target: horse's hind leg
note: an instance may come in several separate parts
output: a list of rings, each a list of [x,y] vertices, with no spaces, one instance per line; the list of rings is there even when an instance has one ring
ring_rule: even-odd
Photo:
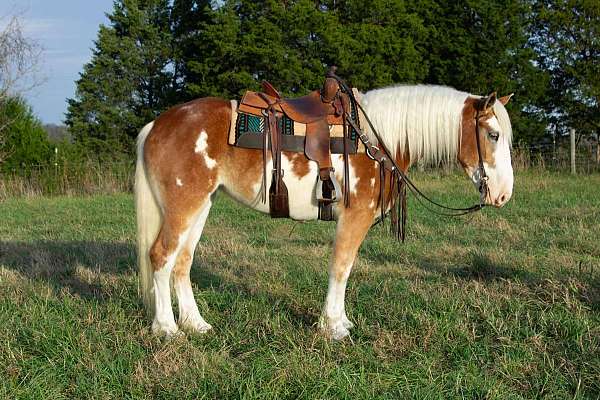
[[[329,269],[329,285],[326,299],[319,325],[326,335],[338,341],[349,335],[349,330],[353,325],[346,316],[345,307],[345,293],[347,281],[359,248],[367,233],[373,220],[373,213],[371,209],[360,212],[347,210],[341,215],[337,225],[333,256]]]
[[[164,334],[168,336],[173,336],[179,331],[175,321],[171,303],[170,284],[171,273],[175,265],[177,257],[179,253],[185,244],[189,235],[189,228],[181,226],[173,216],[166,215],[159,233],[155,241],[150,250],[150,258],[154,272],[153,276],[153,280],[155,304],[155,313],[152,325],[153,333]]]
[[[179,332],[175,321],[171,303],[170,282],[171,275],[177,264],[189,270],[189,266],[192,254],[189,250],[191,240],[196,244],[199,237],[198,231],[199,223],[203,227],[210,205],[210,200],[206,199],[194,212],[183,212],[174,205],[164,216],[160,231],[150,250],[150,258],[154,272],[153,276],[155,304],[155,314],[152,326],[153,332],[170,336]],[[189,295],[185,297],[184,315],[190,316]],[[184,285],[179,285],[187,295],[188,288]],[[188,291],[191,292],[191,286]]]
[[[202,233],[211,205],[210,199],[200,213],[190,231],[188,239],[178,256],[173,272],[174,287],[177,295],[179,313],[178,322],[180,327],[185,328],[202,333],[209,330],[213,327],[206,322],[200,314],[193,294],[190,277],[190,272],[196,247]]]

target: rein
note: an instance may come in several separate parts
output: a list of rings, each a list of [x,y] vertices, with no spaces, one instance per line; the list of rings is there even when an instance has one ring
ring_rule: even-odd
[[[476,172],[480,176],[479,185],[480,199],[479,203],[469,207],[459,208],[443,205],[424,194],[400,168],[367,114],[362,106],[355,97],[352,91],[341,78],[336,75],[333,69],[327,76],[336,79],[341,89],[361,111],[378,142],[378,147],[371,143],[368,136],[364,133],[355,120],[346,112],[345,118],[348,123],[358,134],[360,139],[366,147],[366,152],[369,157],[380,164],[380,195],[381,215],[379,223],[386,217],[385,208],[386,202],[384,196],[385,174],[384,169],[391,173],[391,196],[392,230],[398,238],[404,241],[405,235],[406,213],[406,187],[410,190],[421,205],[428,210],[438,215],[456,217],[479,211],[485,207],[485,200],[488,194],[488,178],[484,166],[479,135],[480,108],[478,106],[475,118],[475,132],[479,162]],[[488,106],[489,97],[483,105],[483,110]]]

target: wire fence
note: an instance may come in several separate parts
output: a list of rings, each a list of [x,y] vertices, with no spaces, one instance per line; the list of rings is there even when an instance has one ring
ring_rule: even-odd
[[[135,165],[134,161],[103,162],[90,160],[82,162],[70,162],[66,160],[49,165],[25,165],[0,174],[0,199],[11,197],[22,197],[64,195],[83,195],[106,194],[129,192],[133,190]],[[562,145],[545,144],[533,146],[516,146],[512,152],[512,158],[513,166],[516,171],[535,169],[569,173],[571,166],[570,150],[568,146]],[[577,147],[575,162],[577,174],[587,174],[600,173],[600,151],[597,144],[580,143]],[[421,165],[417,165],[417,169],[430,171],[434,169],[444,174],[450,174],[458,172],[458,167],[454,163],[441,165],[434,167]]]
[[[545,170],[570,172],[571,168],[571,150],[569,146],[564,144],[560,145],[549,143],[525,147],[516,146],[513,150],[512,158],[514,169],[521,170],[531,168],[540,168]],[[577,174],[588,174],[600,172],[600,149],[598,144],[586,142],[576,145],[575,154],[575,169]]]

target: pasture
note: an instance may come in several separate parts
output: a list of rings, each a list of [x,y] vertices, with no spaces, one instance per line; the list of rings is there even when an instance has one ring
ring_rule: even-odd
[[[388,234],[389,225],[373,227],[360,251],[348,285],[347,308],[349,318],[356,324],[350,340],[330,343],[315,329],[326,292],[327,270],[334,224],[321,222],[301,223],[277,220],[241,207],[225,196],[218,195],[195,257],[192,278],[201,313],[215,329],[203,336],[188,335],[168,342],[153,336],[137,295],[133,198],[130,194],[65,197],[8,198],[0,207],[0,398],[36,399],[109,398],[319,398],[518,399],[522,398],[593,399],[600,398],[600,175],[574,177],[537,171],[517,173],[514,198],[502,210],[488,209],[472,217],[454,219],[437,217],[410,200],[407,243],[396,243]],[[437,199],[459,205],[473,202],[474,187],[462,176],[417,176],[416,183]]]

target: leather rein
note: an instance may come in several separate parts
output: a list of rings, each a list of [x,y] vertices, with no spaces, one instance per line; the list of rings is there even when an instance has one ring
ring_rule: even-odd
[[[349,125],[354,129],[365,146],[367,155],[379,163],[381,172],[380,195],[381,216],[379,222],[383,221],[386,215],[385,211],[387,203],[384,197],[385,171],[389,171],[391,175],[391,195],[392,231],[404,242],[406,215],[406,187],[410,190],[421,205],[435,214],[454,217],[468,214],[479,211],[485,207],[485,200],[489,194],[488,177],[485,170],[481,148],[479,130],[480,110],[486,110],[490,99],[486,98],[482,106],[477,108],[475,119],[475,131],[478,155],[478,166],[475,172],[479,178],[479,185],[480,199],[479,203],[469,207],[459,208],[443,205],[424,194],[404,172],[398,165],[391,152],[387,147],[362,106],[355,97],[352,91],[341,78],[331,70],[327,76],[336,79],[340,86],[340,90],[345,93],[363,114],[374,136],[378,142],[377,146],[371,143],[368,136],[364,133],[355,120],[346,111],[345,118]],[[397,218],[401,216],[401,223],[398,222]]]

